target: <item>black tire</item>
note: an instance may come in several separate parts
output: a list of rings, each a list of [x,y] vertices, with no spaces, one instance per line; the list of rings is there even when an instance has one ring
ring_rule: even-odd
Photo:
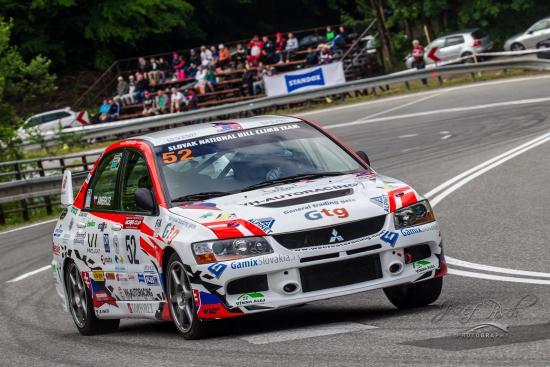
[[[467,63],[465,64],[472,63],[475,61],[473,57],[472,56],[471,58],[472,54],[471,52],[465,52],[465,53],[460,56],[463,57],[468,57],[468,58],[463,60],[462,63]]]
[[[403,284],[387,288],[384,289],[384,292],[391,303],[399,309],[407,309],[427,306],[428,305],[436,301],[439,297],[441,293],[443,281],[442,277],[437,278],[415,283],[411,283]]]
[[[67,265],[64,275],[65,287],[70,312],[74,322],[80,334],[87,336],[108,333],[117,330],[120,323],[120,319],[98,319],[95,314],[93,306],[92,299],[90,292],[85,285],[80,271],[74,262],[70,261]]]
[[[195,303],[192,288],[183,263],[175,251],[170,257],[165,270],[167,289],[167,299],[174,324],[179,334],[188,340],[194,340],[203,338],[207,335],[206,322],[200,320],[195,311]]]
[[[511,51],[518,51],[525,50],[525,46],[523,44],[516,42],[511,45]]]

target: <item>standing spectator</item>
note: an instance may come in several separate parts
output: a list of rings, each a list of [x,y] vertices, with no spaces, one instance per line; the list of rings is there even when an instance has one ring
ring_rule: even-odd
[[[155,85],[158,81],[160,70],[159,71],[159,66],[155,58],[151,58],[149,63],[149,67],[148,76],[151,84],[152,81]]]
[[[307,65],[314,65],[318,64],[319,60],[319,56],[317,50],[318,49],[312,49],[311,47],[307,49],[306,62]]]
[[[160,83],[164,83],[168,77],[169,75],[170,66],[163,57],[158,58],[159,77],[159,81]]]
[[[159,90],[156,95],[154,104],[153,113],[157,115],[160,114],[166,113],[169,104],[168,99],[168,98],[163,90]]]
[[[128,91],[126,95],[121,96],[121,100],[124,105],[133,104],[135,103],[133,97],[135,90],[136,85],[135,80],[133,75],[130,75],[129,78],[128,87]]]
[[[238,43],[236,47],[236,50],[233,56],[234,60],[235,66],[238,69],[244,68],[244,66],[246,62],[247,56],[247,52],[242,45],[242,44]]]
[[[110,105],[109,112],[109,121],[116,121],[120,115],[121,111],[121,107],[119,102],[111,99],[112,100],[109,100]]]
[[[201,58],[199,54],[197,53],[195,49],[191,49],[190,51],[189,62],[190,64],[193,63],[196,65],[200,65],[201,63]]]
[[[283,61],[283,53],[285,49],[286,45],[286,41],[281,32],[277,32],[276,34],[275,47],[276,58],[277,58],[276,62],[282,63]]]
[[[245,70],[242,76],[242,83],[240,87],[240,91],[242,95],[245,95],[245,90],[248,94],[249,95],[253,95],[253,85],[255,74],[253,70],[251,70],[250,64],[246,63],[245,68]]]
[[[138,64],[137,71],[142,74],[146,77],[147,74],[146,74],[149,70],[148,71],[148,66],[145,59],[142,57],[141,56],[138,60]]]
[[[272,64],[276,62],[275,57],[275,45],[267,36],[263,36],[262,40],[263,44],[263,48],[262,55],[261,59],[264,64]]]
[[[181,106],[183,102],[184,104],[185,99],[184,95],[175,88],[172,88],[171,92],[170,101],[170,113],[179,112],[180,112]]]
[[[252,66],[256,66],[259,62],[263,47],[263,42],[258,39],[260,38],[256,35],[254,35],[252,39],[247,45],[248,50],[249,50],[247,59],[248,63]]]
[[[411,52],[413,59],[413,67],[415,67],[419,70],[425,68],[424,53],[424,48],[420,43],[418,40],[413,40],[412,45],[413,47]],[[423,78],[421,80],[424,85],[427,85],[427,79]]]
[[[348,36],[346,31],[345,30],[344,26],[340,26],[339,28],[339,32],[329,44],[335,48],[338,49],[342,49],[347,44],[348,40]]]
[[[154,100],[151,95],[149,91],[145,91],[144,94],[143,106],[144,108],[142,112],[143,116],[148,116],[152,114],[154,111]]]
[[[180,80],[180,81],[185,79],[185,75],[184,71],[185,61],[181,56],[176,53],[172,53],[172,67],[175,73],[176,79],[176,80]]]
[[[330,46],[325,44],[321,47],[321,51],[319,55],[319,64],[328,64],[332,62],[332,54],[330,48]]]
[[[201,64],[203,67],[207,67],[210,63],[212,60],[213,56],[211,51],[203,45],[202,47],[201,45],[201,51],[200,56],[201,60]]]
[[[221,69],[225,69],[229,64],[231,60],[231,56],[229,51],[223,44],[219,44],[218,48],[219,50],[219,59],[218,64]]]
[[[203,95],[207,92],[206,91],[207,85],[211,89],[212,87],[210,83],[206,80],[206,76],[208,71],[207,68],[201,65],[195,77],[196,81],[195,87],[200,94]]]
[[[118,76],[117,81],[116,91],[116,95],[113,99],[119,101],[124,95],[128,94],[129,90],[129,88],[128,83],[124,80],[123,76]]]
[[[288,38],[286,42],[285,53],[285,55],[286,63],[290,62],[291,55],[293,52],[298,50],[299,46],[298,39],[294,37],[293,33],[288,33]]]
[[[336,36],[334,31],[332,30],[331,26],[327,26],[326,29],[326,33],[325,37],[327,41],[327,42],[331,42],[335,37]]]
[[[137,79],[134,91],[133,98],[136,103],[143,103],[144,93],[148,87],[148,82],[141,73],[136,73],[136,77]]]

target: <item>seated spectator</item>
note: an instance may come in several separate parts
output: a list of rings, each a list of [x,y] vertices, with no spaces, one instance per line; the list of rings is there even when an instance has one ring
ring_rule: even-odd
[[[214,91],[214,85],[215,85],[217,81],[215,73],[215,69],[213,65],[208,68],[205,76],[206,84],[209,87],[210,91]]]
[[[144,107],[142,113],[144,116],[148,116],[154,113],[154,100],[150,92],[145,90],[144,94],[143,107]]]
[[[196,65],[200,65],[201,63],[201,58],[199,54],[197,53],[195,49],[191,49],[190,52],[189,61],[190,65],[192,63]]]
[[[310,48],[307,49],[306,61],[306,65],[317,65],[319,61],[319,55],[317,50],[310,47]]]
[[[193,110],[198,108],[198,98],[194,91],[191,89],[187,90],[186,89],[185,97],[187,105],[190,110]]]
[[[253,84],[255,76],[255,72],[251,69],[250,64],[246,63],[244,72],[241,79],[242,83],[240,87],[240,93],[244,96],[246,91],[249,96],[254,95]]]
[[[159,66],[155,58],[151,58],[149,64],[149,70],[147,74],[150,81],[150,83],[156,84],[158,81],[160,73]]]
[[[256,66],[260,60],[260,57],[262,53],[263,46],[263,42],[258,39],[260,38],[256,35],[254,35],[252,39],[247,45],[248,51],[248,55],[247,59],[248,63],[252,66]]]
[[[323,45],[321,48],[321,50],[319,56],[319,63],[320,65],[325,64],[327,64],[331,63],[333,58],[331,50],[329,45]]]
[[[214,45],[213,44],[210,48],[210,51],[212,55],[212,60],[210,61],[210,65],[216,66],[218,63],[219,58],[219,54],[218,51]]]
[[[109,113],[111,105],[107,99],[105,99],[100,107],[99,112],[99,121],[102,122],[107,122],[109,119]]]
[[[219,51],[219,55],[218,66],[222,69],[226,69],[229,65],[231,60],[231,56],[229,50],[222,44],[221,43],[218,47]]]
[[[123,105],[134,104],[134,97],[133,97],[135,90],[136,85],[135,80],[133,75],[130,75],[129,78],[128,87],[128,91],[125,95],[121,96],[121,101]]]
[[[330,43],[332,47],[338,49],[342,49],[348,42],[348,35],[346,31],[345,30],[344,26],[340,26],[338,35],[335,36],[331,43]]]
[[[327,41],[327,42],[331,42],[335,37],[336,35],[334,31],[332,30],[331,26],[327,26],[326,29],[326,33],[325,37]]]
[[[292,59],[292,54],[293,52],[298,50],[299,46],[298,39],[294,37],[293,33],[288,33],[288,38],[286,42],[285,53],[285,59],[286,63],[290,62],[291,57]]]
[[[263,44],[263,48],[261,57],[261,61],[265,64],[272,64],[276,62],[275,45],[267,36],[263,36],[262,40]]]
[[[121,112],[121,107],[119,101],[109,100],[110,106],[109,113],[109,117],[108,121],[116,121],[118,118]]]
[[[201,65],[195,77],[196,81],[195,87],[202,96],[206,93],[206,89],[207,87],[212,91],[213,89],[211,83],[206,80],[206,76],[208,71],[206,67],[204,67]]]
[[[158,60],[159,78],[158,82],[159,81],[160,83],[164,83],[169,76],[170,70],[170,66],[162,56]]]
[[[281,32],[277,32],[279,33],[276,33],[275,48],[276,58],[276,62],[282,63],[283,61],[283,55],[286,45],[286,41]]]
[[[116,91],[116,95],[113,100],[119,101],[124,95],[128,94],[129,90],[129,87],[127,82],[125,81],[123,76],[118,76],[117,81]]]
[[[203,67],[207,67],[211,62],[213,58],[212,52],[207,48],[204,45],[200,47],[201,51],[200,56],[201,60],[201,64]]]
[[[198,70],[197,68],[197,64],[191,62],[189,66],[187,67],[186,72],[187,77],[191,79],[194,79]]]
[[[149,86],[148,80],[144,78],[144,75],[140,73],[136,73],[136,79],[137,79],[134,91],[133,98],[136,103],[142,103],[144,97],[144,93]]]
[[[184,68],[185,64],[185,60],[179,55],[177,53],[173,53],[172,58],[172,67],[175,73],[176,80],[184,80],[185,78]]]
[[[171,88],[170,105],[170,113],[180,112],[181,107],[184,102],[186,101],[184,95],[175,88]]]
[[[138,64],[137,71],[142,74],[146,77],[147,74],[146,74],[149,70],[149,68],[147,64],[145,59],[142,57],[141,56],[138,60]]]
[[[240,43],[236,45],[236,50],[233,56],[235,67],[235,68],[239,69],[244,68],[244,66],[246,62],[247,56],[247,52],[241,44]]]
[[[155,98],[153,110],[153,113],[157,115],[160,114],[165,114],[168,109],[169,103],[168,98],[163,90],[158,90]]]
[[[267,75],[269,75],[269,69],[266,68],[262,62],[260,62],[257,69],[255,77],[256,81],[253,82],[253,94],[259,94],[263,93],[265,89],[263,77]]]

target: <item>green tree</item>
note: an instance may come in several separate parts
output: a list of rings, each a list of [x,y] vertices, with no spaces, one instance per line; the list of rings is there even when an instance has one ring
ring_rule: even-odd
[[[0,18],[0,146],[5,153],[1,155],[0,160],[7,160],[19,157],[18,145],[19,141],[16,130],[20,126],[22,118],[40,108],[36,101],[41,97],[55,89],[54,81],[56,76],[49,74],[50,60],[39,55],[27,62],[23,58],[17,48],[10,45],[10,34],[12,23]]]

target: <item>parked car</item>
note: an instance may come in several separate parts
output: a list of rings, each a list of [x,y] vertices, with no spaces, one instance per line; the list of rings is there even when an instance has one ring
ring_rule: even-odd
[[[61,302],[70,313],[80,333],[86,335],[115,330],[122,318],[141,318],[173,321],[178,332],[186,339],[200,338],[206,327],[215,328],[217,323],[204,321],[247,315],[382,288],[391,303],[402,309],[425,306],[439,299],[446,267],[439,227],[428,201],[406,183],[374,172],[364,151],[356,152],[316,124],[292,117],[276,116],[259,116],[253,118],[201,124],[160,131],[115,143],[106,149],[74,199],[70,170],[64,171],[60,202],[65,206],[53,233],[53,275]]]
[[[550,59],[550,38],[549,38],[537,43],[536,48],[538,49],[542,48],[544,49],[548,49],[541,52],[537,53],[538,58],[549,59]]]
[[[538,21],[530,27],[524,32],[516,35],[510,38],[505,42],[504,47],[505,51],[516,51],[535,48],[537,43],[550,37],[550,17],[548,17]]]
[[[25,121],[23,125],[18,130],[19,136],[23,138],[27,137],[29,130],[44,133],[57,131],[59,128],[63,128],[81,126],[88,122],[88,117],[87,112],[84,113],[77,119],[79,113],[72,110],[68,107],[62,109],[54,110],[34,115]],[[84,123],[79,121],[79,119],[85,122]]]
[[[474,28],[446,35],[447,36],[440,37],[431,42],[425,49],[424,59],[426,64],[432,64],[436,61],[429,57],[431,49],[435,48],[437,49],[434,54],[441,62],[448,61],[492,50],[493,44],[487,32],[479,28]],[[468,58],[462,62],[472,62],[473,58]]]

